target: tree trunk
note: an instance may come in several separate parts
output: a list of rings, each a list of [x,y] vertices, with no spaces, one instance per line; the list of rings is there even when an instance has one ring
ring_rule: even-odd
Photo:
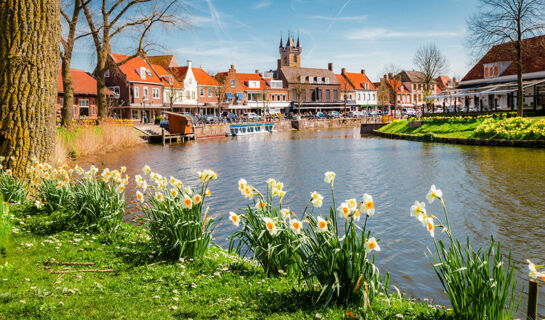
[[[519,38],[515,45],[516,46],[517,56],[517,116],[522,117],[523,117],[524,99],[523,83],[522,74],[522,52],[521,43],[522,41],[520,35]]]
[[[97,55],[97,63],[96,74],[95,74],[97,82],[97,98],[98,116],[98,120],[100,121],[107,118],[107,106],[106,87],[106,83],[104,75],[106,63],[107,54],[103,54],[101,51]]]
[[[73,125],[73,114],[74,96],[73,87],[70,69],[71,61],[71,57],[66,57],[62,59],[61,68],[63,88],[63,104],[61,107],[61,124],[64,128],[68,129],[72,129]]]
[[[60,39],[59,0],[1,0],[0,5],[0,62],[0,154],[6,157],[3,165],[11,169],[16,176],[23,176],[34,157],[41,161],[53,161],[55,138],[55,109],[57,94],[59,47]]]

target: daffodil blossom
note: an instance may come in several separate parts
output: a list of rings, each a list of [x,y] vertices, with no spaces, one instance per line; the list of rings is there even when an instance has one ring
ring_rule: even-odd
[[[330,171],[326,172],[325,173],[324,182],[331,184],[333,183],[336,176],[337,175],[333,172]]]
[[[375,251],[381,251],[380,247],[377,242],[374,236],[365,241],[364,246],[367,253],[368,253],[374,250]]]
[[[178,190],[174,188],[170,190],[170,192],[173,197],[177,197],[178,193]]]
[[[375,211],[374,206],[374,202],[372,196],[366,193],[363,196],[363,205],[366,211],[365,211],[368,216],[370,217],[374,215]]]
[[[312,192],[311,195],[311,200],[314,207],[321,207],[323,203],[323,196],[316,192]]]
[[[270,235],[274,236],[277,234],[277,230],[278,231],[274,222],[271,218],[265,217],[264,216],[263,220],[265,224],[266,228],[270,234]]]
[[[164,197],[162,193],[158,192],[155,195],[155,199],[158,201],[163,201]]]
[[[202,200],[202,196],[199,194],[195,194],[193,198],[193,200],[195,204],[199,204]]]
[[[290,227],[294,232],[296,234],[301,234],[302,228],[302,223],[297,219],[290,219]]]
[[[275,179],[269,178],[266,182],[268,186],[271,190],[274,188],[275,188],[276,184],[277,183]]]
[[[415,201],[414,205],[411,206],[410,211],[410,215],[418,218],[418,220],[422,222],[424,217],[426,216],[425,202],[423,202]]]
[[[320,216],[318,216],[317,219],[317,228],[318,228],[317,232],[326,232],[328,229],[327,221],[325,220]]]
[[[442,198],[442,192],[440,189],[436,189],[435,185],[432,185],[426,197],[429,203],[431,204],[434,202],[435,198]]]
[[[182,201],[182,208],[189,209],[191,209],[193,205],[193,201],[192,200],[189,196],[185,195]]]
[[[229,218],[236,227],[238,227],[240,223],[240,217],[236,214],[233,212],[229,212],[230,217]]]
[[[145,165],[142,170],[144,174],[150,174],[151,172],[151,168],[147,165]]]
[[[433,218],[429,217],[425,219],[426,224],[426,228],[432,237],[434,237],[434,231],[435,227],[434,223]]]
[[[285,208],[281,209],[280,211],[282,218],[282,220],[285,220],[289,218],[291,214],[290,210]]]
[[[267,205],[264,201],[260,200],[256,203],[255,208],[255,209],[259,210],[263,210],[265,209]]]
[[[351,211],[347,203],[345,203],[347,202],[343,203],[337,208],[337,212],[338,210],[339,214],[341,214],[347,219],[350,217]]]
[[[136,192],[136,197],[139,202],[142,203],[144,202],[144,195],[139,191]]]
[[[545,266],[540,265],[536,265],[529,260],[527,259],[529,271],[529,277],[533,279],[541,278],[545,283],[545,273],[539,272],[537,270],[545,267]]]
[[[356,210],[357,206],[357,200],[355,199],[348,199],[350,200],[346,200],[346,203],[351,212],[354,212]]]

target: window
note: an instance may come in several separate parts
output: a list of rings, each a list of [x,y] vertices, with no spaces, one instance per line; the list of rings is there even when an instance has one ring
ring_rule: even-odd
[[[313,83],[313,77],[308,76],[310,77],[308,77],[308,82],[311,83]]]
[[[73,108],[73,117],[76,117],[78,113],[78,109],[76,105],[74,105]]]
[[[142,67],[141,66],[139,72],[141,79],[145,80],[146,78],[146,68]]]
[[[148,89],[147,87],[143,87],[143,99],[146,100],[148,99]]]
[[[286,95],[282,95],[282,101],[286,101]]]
[[[369,84],[367,83],[365,83],[365,90],[369,90]]]
[[[201,87],[200,90],[200,96],[203,97],[204,97],[204,88]]]
[[[196,95],[195,91],[192,91],[191,94],[192,100],[195,100],[196,96]]]
[[[135,98],[139,98],[139,88],[137,87],[133,87],[134,95]]]
[[[212,97],[212,89],[210,88],[208,88],[208,97]]]
[[[330,82],[329,78],[327,77],[323,78],[326,79],[323,81],[327,84],[331,83]]]
[[[110,70],[105,70],[104,73],[104,77],[106,78],[110,77]]]
[[[85,116],[89,116],[89,99],[78,99],[79,109],[79,113],[80,117]]]
[[[118,86],[111,86],[113,87],[108,87],[108,89],[112,91],[114,93],[114,97],[117,98],[119,98],[120,94],[120,87]]]
[[[253,89],[257,89],[260,88],[260,81],[248,81],[248,87]]]
[[[153,99],[159,99],[160,97],[160,92],[159,88],[152,88],[152,95]]]
[[[331,97],[330,96],[330,91],[328,88],[326,91],[326,101],[328,101],[329,102]]]
[[[288,59],[287,55],[284,59],[284,64],[287,65],[288,65]]]
[[[282,81],[278,80],[271,80],[270,83],[270,87],[273,88],[277,88],[279,89],[283,87],[283,85]]]
[[[297,57],[298,56],[294,55],[294,62],[297,63]]]
[[[64,102],[64,100],[62,96],[60,99],[59,97],[59,105],[62,106],[63,106]]]
[[[235,88],[236,84],[235,86],[235,81],[233,78],[231,81],[231,88]]]

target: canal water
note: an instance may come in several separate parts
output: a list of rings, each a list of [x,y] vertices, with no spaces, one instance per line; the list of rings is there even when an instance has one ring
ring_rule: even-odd
[[[374,196],[376,213],[368,223],[374,236],[380,239],[381,252],[376,253],[378,266],[382,272],[390,272],[391,283],[407,294],[419,298],[433,298],[436,304],[449,304],[426,255],[427,249],[433,245],[428,233],[415,219],[409,216],[409,209],[415,200],[424,201],[431,183],[442,189],[453,231],[460,239],[470,238],[474,246],[487,244],[491,235],[502,242],[503,248],[511,248],[517,268],[519,290],[527,292],[528,272],[526,258],[538,263],[545,263],[545,150],[541,149],[471,146],[425,143],[360,136],[358,129],[335,130],[298,131],[238,137],[220,138],[169,146],[146,145],[133,149],[86,159],[87,164],[92,163],[99,167],[114,167],[127,166],[129,175],[141,174],[141,168],[147,164],[156,172],[168,177],[172,175],[189,184],[197,183],[197,171],[210,168],[218,172],[220,178],[209,185],[213,194],[208,203],[214,216],[225,218],[215,233],[217,243],[226,249],[226,238],[235,230],[227,219],[229,211],[235,211],[249,204],[237,190],[237,182],[241,177],[258,188],[265,189],[265,180],[270,177],[284,183],[287,194],[283,203],[298,213],[303,209],[312,191],[317,191],[325,196],[324,206],[317,213],[325,216],[330,203],[329,186],[323,182],[323,172],[334,171],[338,175],[335,181],[337,201],[352,198],[361,199],[364,192]],[[432,205],[426,204],[427,211],[442,217],[440,203],[436,202]],[[128,188],[129,212],[136,212],[133,189]],[[545,316],[545,292],[540,297],[540,315]],[[526,297],[524,293],[520,310],[526,311]]]

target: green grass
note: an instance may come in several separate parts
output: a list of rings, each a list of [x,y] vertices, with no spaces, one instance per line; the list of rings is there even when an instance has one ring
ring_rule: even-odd
[[[389,298],[382,296],[376,299],[371,310],[365,311],[358,305],[333,306],[323,313],[321,306],[312,305],[312,298],[319,288],[307,288],[293,277],[266,277],[262,268],[253,261],[230,255],[218,248],[212,248],[203,260],[168,262],[162,263],[149,248],[148,241],[140,228],[126,224],[116,236],[65,232],[48,235],[38,235],[25,229],[34,216],[27,216],[14,221],[19,231],[12,235],[6,256],[0,256],[0,265],[9,264],[0,271],[0,319],[11,319],[204,319],[314,319],[317,312],[327,319],[341,319],[348,312],[362,319],[398,319],[400,314],[405,319],[450,319],[450,315],[425,303],[409,300],[394,293]],[[61,274],[50,273],[44,266],[44,261],[75,262],[94,262],[94,266],[74,266],[50,265],[50,270],[117,269],[119,272],[81,272]],[[19,217],[29,214],[18,212]]]
[[[481,124],[483,120],[479,119],[479,120],[454,122],[444,121],[426,121],[422,123],[422,126],[415,128],[410,128],[408,120],[395,121],[379,129],[380,132],[400,134],[408,134],[421,136],[429,133],[433,133],[439,137],[471,138],[475,129]]]

